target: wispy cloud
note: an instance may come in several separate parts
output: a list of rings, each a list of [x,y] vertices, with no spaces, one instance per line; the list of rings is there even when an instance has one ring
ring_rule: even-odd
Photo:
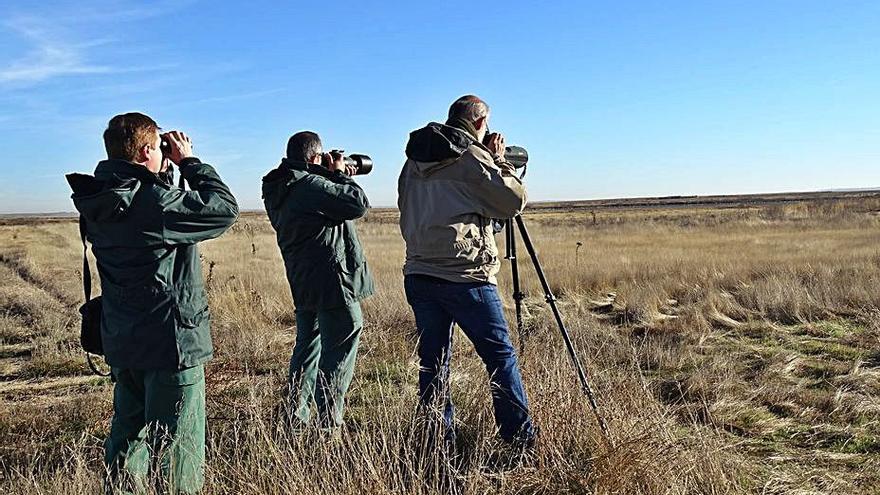
[[[88,23],[113,23],[138,20],[161,16],[166,16],[171,12],[185,8],[198,2],[198,0],[162,0],[150,2],[139,0],[137,4],[124,0],[106,0],[102,2],[93,3],[84,7],[81,2],[74,2],[72,11],[67,13],[73,21],[79,24]]]
[[[43,11],[36,10],[26,13],[4,13],[6,18],[0,25],[3,29],[24,41],[26,46],[18,58],[7,60],[0,59],[0,84],[26,86],[66,76],[102,74],[144,71],[148,68],[116,65],[94,61],[101,51],[96,48],[114,44],[116,40],[108,38],[86,41],[82,40],[89,27],[112,25],[157,16],[173,8],[178,9],[194,2],[190,0],[165,1],[149,4],[132,5],[129,1],[111,1],[84,7],[78,2],[64,7],[56,5],[43,6]]]
[[[104,43],[104,41],[84,43],[66,43],[58,39],[57,33],[52,33],[37,20],[25,17],[17,17],[4,22],[4,27],[20,35],[32,45],[31,50],[21,58],[10,63],[0,69],[0,82],[11,83],[34,83],[60,76],[80,74],[96,74],[113,72],[109,66],[89,63],[85,58],[85,49]]]
[[[185,104],[194,105],[212,103],[223,103],[240,100],[244,100],[279,94],[285,92],[285,88],[277,88],[272,89],[224,95],[184,101],[180,104]]]

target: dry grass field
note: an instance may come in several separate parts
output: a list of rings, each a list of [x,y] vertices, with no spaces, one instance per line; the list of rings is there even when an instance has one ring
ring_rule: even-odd
[[[605,446],[529,264],[523,259],[528,337],[521,359],[535,419],[542,428],[536,462],[509,470],[493,469],[489,460],[497,449],[484,369],[469,345],[456,346],[452,387],[461,429],[462,462],[429,470],[414,452],[416,372],[412,317],[402,292],[403,247],[393,210],[374,211],[358,226],[379,291],[364,304],[366,327],[347,413],[347,429],[339,442],[308,435],[291,438],[281,434],[274,414],[294,337],[294,314],[274,235],[264,215],[245,214],[229,233],[201,248],[214,325],[216,357],[207,368],[209,444],[206,492],[214,494],[557,493],[637,494],[734,493],[880,493],[880,197],[861,194],[727,203],[534,205],[524,215],[576,346],[584,360],[616,445]],[[4,493],[100,493],[101,444],[111,415],[111,383],[89,373],[77,342],[81,250],[74,220],[0,220],[0,489]],[[499,284],[504,295],[511,291],[507,264]]]

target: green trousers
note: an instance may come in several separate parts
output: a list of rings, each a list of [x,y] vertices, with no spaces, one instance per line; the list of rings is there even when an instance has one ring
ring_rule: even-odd
[[[314,311],[296,310],[297,333],[296,340],[290,363],[288,387],[290,412],[292,426],[303,426],[309,422],[312,399],[316,403],[320,427],[330,429],[343,425],[344,398],[352,379],[363,322],[360,304],[356,302],[350,306]]]
[[[205,457],[205,388],[204,365],[177,371],[141,370],[113,368],[112,375],[115,382],[114,395],[114,411],[110,434],[105,443],[105,462],[108,470],[107,493],[144,493],[150,486],[158,493],[198,493],[202,488]]]

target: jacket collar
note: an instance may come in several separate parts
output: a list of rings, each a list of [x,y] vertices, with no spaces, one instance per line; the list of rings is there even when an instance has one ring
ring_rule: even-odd
[[[314,164],[286,158],[283,158],[281,163],[278,168],[282,170],[287,170],[294,173],[294,175],[298,177],[302,175],[297,173],[297,172],[309,174],[314,174],[325,177],[332,176],[332,173],[327,169],[321,165]]]
[[[280,168],[285,168],[290,170],[309,171],[310,164],[301,161],[283,158],[281,162]]]
[[[121,177],[126,177],[135,178],[145,182],[157,184],[167,189],[171,187],[170,186],[142,165],[119,159],[110,159],[101,161],[97,165],[95,171],[96,178],[102,175],[115,175]]]
[[[472,123],[460,118],[449,118],[446,123],[447,126],[453,127],[466,132],[473,139],[477,142],[477,130]]]

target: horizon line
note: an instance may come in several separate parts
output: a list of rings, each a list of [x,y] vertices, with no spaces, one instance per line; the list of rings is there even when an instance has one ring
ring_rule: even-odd
[[[880,194],[880,186],[861,188],[837,188],[803,191],[783,191],[751,193],[677,195],[649,196],[629,196],[583,199],[555,199],[528,201],[527,206],[543,206],[555,204],[588,203],[595,203],[621,201],[684,199],[760,197],[792,195],[839,194],[847,194],[870,193]],[[42,217],[47,218],[61,218],[74,217],[78,215],[77,211],[65,210],[61,211],[37,212],[0,212],[0,218]],[[240,209],[240,213],[265,213],[265,209],[261,208]],[[370,209],[389,209],[396,210],[398,206],[390,205],[376,205]],[[794,198],[789,201],[803,200],[808,198]],[[693,206],[699,206],[696,202]]]

